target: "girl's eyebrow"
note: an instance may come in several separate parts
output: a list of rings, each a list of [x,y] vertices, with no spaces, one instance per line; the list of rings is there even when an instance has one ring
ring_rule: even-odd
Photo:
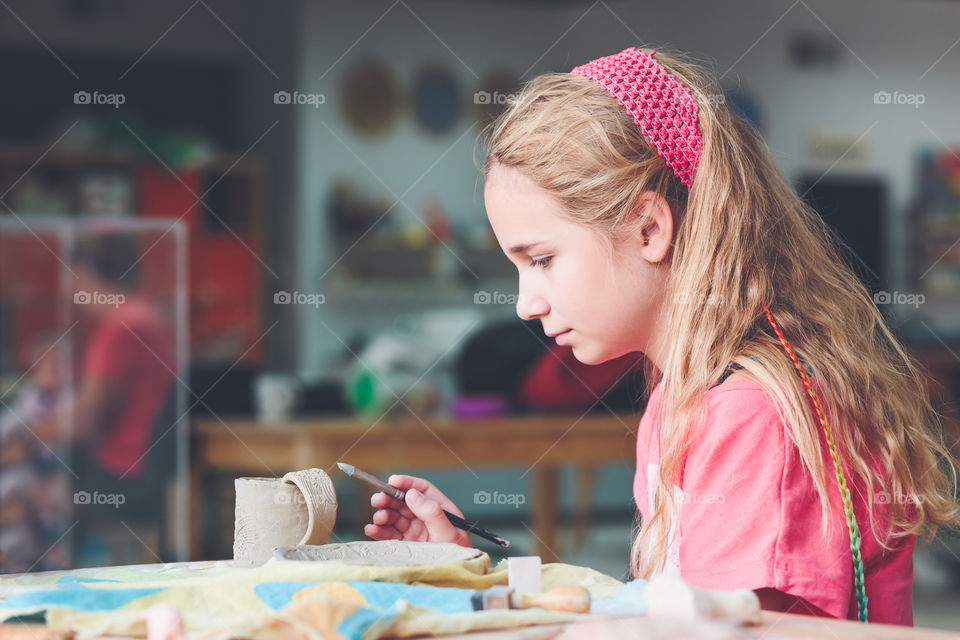
[[[529,249],[538,245],[542,242],[536,240],[535,242],[527,243],[515,246],[510,249],[510,252],[514,254],[522,254],[527,253]]]

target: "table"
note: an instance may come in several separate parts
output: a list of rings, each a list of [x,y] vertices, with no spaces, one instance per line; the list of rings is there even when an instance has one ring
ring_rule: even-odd
[[[825,619],[786,613],[761,612],[761,624],[742,628],[743,636],[750,639],[775,638],[782,640],[959,640],[960,633],[939,630],[872,624],[867,625],[853,621]],[[692,625],[651,620],[643,615],[600,621],[533,626],[493,631],[484,631],[465,634],[438,636],[450,640],[580,640],[587,638],[682,637],[690,638],[704,637],[692,631],[698,627]],[[0,640],[72,640],[72,635],[66,632],[48,629],[43,624],[29,623],[0,623]],[[663,630],[666,625],[678,634],[664,635]],[[104,637],[113,640],[127,640],[119,637]]]
[[[854,621],[817,618],[795,614],[762,611],[760,624],[742,628],[743,638],[790,640],[960,640],[960,633],[939,630],[875,624],[865,624]],[[696,632],[696,627],[676,622],[652,620],[644,616],[633,616],[603,621],[534,626],[515,629],[442,636],[447,640],[576,640],[603,638],[616,638],[719,637]]]
[[[746,638],[762,638],[828,640],[960,640],[960,633],[930,629],[861,623],[853,621],[818,618],[794,614],[762,611],[760,624],[741,628]],[[645,616],[624,617],[560,624],[555,624],[442,636],[450,640],[567,640],[588,638],[677,637],[699,638],[703,629],[688,623],[651,619]],[[44,624],[31,623],[0,623],[0,640],[73,640],[70,633],[47,629]],[[68,570],[36,573],[36,575],[64,576],[73,574]],[[213,561],[181,563],[199,567],[220,563]],[[160,568],[161,564],[141,565],[148,568]],[[3,578],[12,578],[22,574],[9,574]],[[111,640],[126,640],[115,637]]]
[[[556,527],[558,512],[558,471],[564,465],[581,465],[589,467],[606,463],[635,461],[637,415],[592,414],[585,416],[519,416],[422,422],[413,418],[368,423],[354,418],[305,420],[279,425],[267,425],[249,420],[194,419],[191,431],[191,468],[192,526],[191,557],[196,557],[203,504],[203,475],[213,471],[264,477],[281,476],[288,471],[313,467],[332,469],[341,459],[379,476],[384,470],[401,468],[410,473],[428,469],[478,469],[516,465],[529,467],[533,483],[532,507],[536,553],[546,562],[556,562]]]

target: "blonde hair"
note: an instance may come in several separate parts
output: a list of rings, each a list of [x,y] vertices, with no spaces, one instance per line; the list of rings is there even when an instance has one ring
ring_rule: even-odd
[[[764,314],[766,303],[785,335],[823,390],[827,414],[843,464],[866,486],[867,495],[852,496],[871,505],[883,502],[884,535],[869,508],[871,530],[886,549],[898,538],[959,524],[960,514],[955,494],[956,462],[942,440],[940,420],[929,399],[924,377],[887,326],[868,292],[842,256],[842,248],[817,213],[802,201],[772,160],[769,149],[756,131],[721,101],[718,85],[703,68],[683,56],[657,50],[656,60],[694,93],[699,107],[699,127],[705,143],[694,182],[688,192],[626,112],[603,88],[579,74],[547,73],[528,82],[487,130],[486,177],[497,164],[513,168],[558,200],[566,217],[592,229],[614,246],[619,235],[633,232],[647,224],[637,204],[643,192],[652,191],[668,199],[674,218],[673,246],[665,263],[667,290],[661,320],[670,330],[670,348],[661,372],[647,360],[647,397],[662,379],[665,383],[656,424],[661,425],[660,475],[652,517],[641,523],[630,557],[634,576],[648,577],[663,569],[676,509],[671,488],[677,484],[688,450],[703,422],[701,398],[730,362],[736,362],[771,395],[820,497],[825,536],[837,491],[830,454],[821,447],[821,431],[796,370]]]

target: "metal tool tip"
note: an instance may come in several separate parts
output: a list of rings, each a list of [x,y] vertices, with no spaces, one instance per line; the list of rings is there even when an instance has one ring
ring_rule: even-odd
[[[352,475],[354,471],[354,466],[343,462],[338,462],[337,465],[341,470],[348,475]]]

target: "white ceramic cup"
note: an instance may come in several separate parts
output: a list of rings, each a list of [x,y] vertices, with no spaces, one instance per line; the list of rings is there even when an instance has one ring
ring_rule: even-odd
[[[292,375],[280,373],[264,373],[257,378],[255,384],[255,397],[258,419],[265,424],[274,424],[287,422],[291,419],[296,402],[299,384],[296,378]]]

